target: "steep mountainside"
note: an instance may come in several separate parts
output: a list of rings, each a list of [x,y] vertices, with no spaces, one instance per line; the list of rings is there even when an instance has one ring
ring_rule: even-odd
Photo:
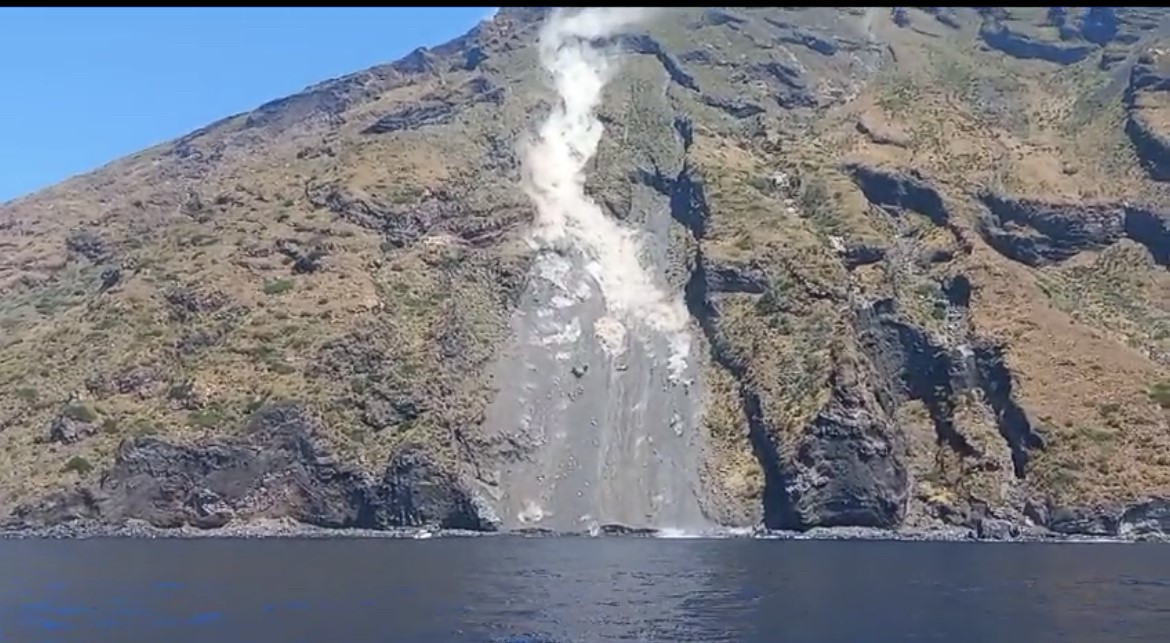
[[[81,519],[203,526],[281,516],[328,527],[574,528],[613,522],[642,526],[766,525],[773,528],[971,526],[990,536],[1033,524],[1064,533],[1127,535],[1170,529],[1170,13],[1157,8],[706,8],[661,10],[637,24],[562,48],[537,45],[548,9],[507,9],[456,41],[317,86],[0,207],[0,514],[18,528]],[[580,113],[605,47],[618,63],[596,110],[604,129],[594,157],[549,141],[596,135]],[[579,163],[598,213],[579,200],[561,161]],[[567,237],[533,237],[558,216],[569,222]],[[564,109],[545,68],[562,64]],[[540,143],[532,137],[551,112],[564,116]]]

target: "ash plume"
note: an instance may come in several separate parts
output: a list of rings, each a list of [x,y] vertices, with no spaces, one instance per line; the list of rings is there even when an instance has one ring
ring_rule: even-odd
[[[672,377],[677,377],[685,367],[691,344],[688,317],[680,298],[665,291],[642,264],[640,233],[611,217],[585,192],[586,166],[595,155],[605,130],[596,113],[605,86],[618,69],[615,51],[598,43],[647,18],[651,10],[640,8],[591,8],[571,13],[555,8],[543,27],[539,39],[540,64],[549,72],[559,99],[536,136],[523,147],[525,191],[535,204],[538,214],[532,240],[541,248],[570,247],[585,255],[587,272],[598,282],[610,316],[594,329],[606,350],[613,353],[622,351],[627,337],[626,325],[644,325],[669,337],[671,347],[670,366]]]

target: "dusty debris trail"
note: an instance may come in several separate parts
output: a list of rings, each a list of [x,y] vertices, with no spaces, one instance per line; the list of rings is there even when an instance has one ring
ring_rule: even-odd
[[[523,298],[513,326],[516,340],[493,374],[500,394],[489,408],[485,425],[490,434],[505,435],[534,449],[528,458],[502,465],[495,490],[499,515],[504,528],[536,527],[575,532],[598,524],[617,523],[628,526],[693,530],[708,527],[699,505],[699,398],[693,366],[689,364],[678,381],[672,381],[667,367],[668,339],[643,329],[641,337],[630,337],[624,354],[611,358],[593,332],[607,311],[596,288],[570,258],[548,253],[538,260],[539,277]]]
[[[513,342],[492,373],[500,392],[488,409],[484,427],[488,435],[518,444],[526,456],[500,465],[489,485],[504,527],[538,527],[571,532],[610,522],[636,527],[695,529],[706,527],[699,500],[699,406],[689,318],[679,296],[663,287],[671,221],[668,201],[661,195],[636,185],[630,220],[643,222],[638,230],[618,221],[584,193],[585,172],[605,131],[595,114],[605,85],[615,71],[614,52],[597,49],[595,42],[643,20],[647,12],[636,9],[589,9],[572,13],[553,11],[541,32],[540,58],[560,99],[525,152],[525,189],[538,210],[532,239],[540,250],[513,324]]]

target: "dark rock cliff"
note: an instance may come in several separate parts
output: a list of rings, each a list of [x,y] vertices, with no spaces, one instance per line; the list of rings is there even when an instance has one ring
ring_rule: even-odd
[[[1124,96],[1126,113],[1125,131],[1149,176],[1156,181],[1170,181],[1170,135],[1161,121],[1159,111],[1170,97],[1170,75],[1165,68],[1165,61],[1159,56],[1147,53],[1142,55],[1132,67]]]
[[[94,519],[114,525],[137,519],[158,527],[220,527],[231,522],[262,518],[287,518],[320,527],[382,529],[397,527],[429,526],[456,529],[493,529],[492,521],[482,516],[473,498],[454,477],[419,452],[408,447],[391,457],[380,480],[341,462],[319,438],[319,422],[295,403],[273,404],[254,413],[240,438],[180,446],[152,438],[132,438],[121,443],[113,465],[95,486],[85,486],[52,496],[39,503],[17,507],[7,527],[30,528],[81,519]]]

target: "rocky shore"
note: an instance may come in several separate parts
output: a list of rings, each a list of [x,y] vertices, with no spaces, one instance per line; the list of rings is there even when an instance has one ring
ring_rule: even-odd
[[[314,416],[296,403],[264,406],[251,417],[242,436],[191,445],[174,444],[147,437],[123,441],[112,466],[95,484],[80,485],[15,509],[0,525],[0,538],[169,537],[296,538],[477,536],[488,534],[530,536],[572,535],[564,532],[505,529],[490,507],[456,476],[449,475],[424,456],[408,449],[400,451],[382,470],[373,473],[341,463],[319,434],[321,430]],[[1110,506],[1066,507],[1047,502],[1027,502],[1020,512],[986,510],[950,516],[949,525],[904,521],[904,487],[869,486],[869,492],[857,494],[858,485],[846,486],[826,505],[810,505],[791,521],[769,522],[767,513],[759,527],[720,528],[701,534],[603,524],[581,535],[672,537],[757,537],[782,539],[944,541],[1170,541],[1170,499],[1159,497]],[[894,505],[893,513],[880,520],[871,520],[870,508]],[[849,468],[837,472],[837,479],[851,479]]]
[[[1170,542],[1170,535],[1157,533],[1126,537],[1109,537],[1061,534],[1040,528],[995,532],[984,529],[951,528],[891,530],[855,527],[816,528],[801,532],[758,529],[717,529],[703,533],[682,533],[669,530],[636,529],[618,525],[605,525],[591,532],[555,532],[544,530],[523,530],[496,532],[450,529],[404,528],[382,530],[368,529],[332,529],[288,521],[273,520],[204,529],[194,527],[160,528],[141,521],[130,521],[119,526],[87,521],[79,521],[46,527],[0,530],[0,539],[85,539],[92,538],[183,539],[216,538],[257,539],[284,538],[310,539],[325,538],[373,538],[418,539],[464,537],[631,537],[674,539],[716,539],[745,538],[775,540],[821,540],[846,541],[851,540],[917,542],[1017,542],[1040,543],[1103,543]]]

